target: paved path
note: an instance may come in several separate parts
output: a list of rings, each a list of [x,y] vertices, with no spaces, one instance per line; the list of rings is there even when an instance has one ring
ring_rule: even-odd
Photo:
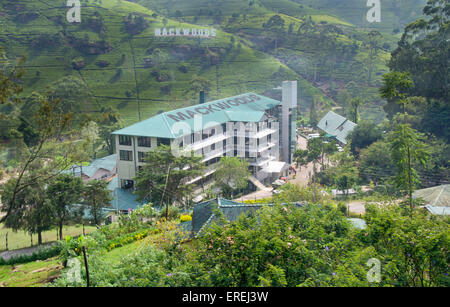
[[[360,215],[364,215],[365,213],[365,203],[360,201],[353,201],[348,204],[348,208],[350,213],[354,213]]]
[[[296,167],[296,163],[292,165],[295,167],[297,173],[294,180],[294,175],[293,173],[290,177],[289,175],[288,181],[293,184],[304,186],[308,185],[312,175],[314,174],[314,169],[313,164],[312,162],[305,166],[298,168]],[[297,149],[307,150],[307,139],[301,136],[298,136],[297,143]],[[316,166],[317,170],[320,170],[321,166],[318,163]]]
[[[241,202],[249,200],[256,200],[268,198],[271,198],[273,195],[272,190],[273,192],[273,188],[269,187],[266,187],[265,189],[257,191],[239,198],[234,200],[234,201],[239,202]]]
[[[36,246],[27,248],[13,250],[1,252],[0,254],[0,258],[3,258],[4,260],[8,260],[14,257],[16,257],[26,255],[31,255],[36,252],[41,248],[47,248],[57,243],[54,242],[52,243],[47,243],[40,246]]]

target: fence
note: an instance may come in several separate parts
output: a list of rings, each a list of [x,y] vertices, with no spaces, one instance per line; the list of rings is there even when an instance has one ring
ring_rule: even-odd
[[[33,234],[32,237],[29,233],[22,231],[14,232],[13,230],[4,228],[2,224],[0,224],[0,251],[12,250],[29,247],[36,246],[38,242],[38,238],[37,234]],[[76,226],[67,226],[63,227],[63,236],[78,236],[83,234],[83,225],[78,225]],[[48,243],[57,241],[57,230],[56,229],[48,231],[42,233],[42,243]],[[85,234],[89,233],[96,229],[95,227],[85,226]]]

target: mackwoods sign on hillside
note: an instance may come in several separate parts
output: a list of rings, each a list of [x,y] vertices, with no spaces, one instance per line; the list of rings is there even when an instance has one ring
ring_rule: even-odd
[[[155,31],[155,36],[158,37],[189,37],[210,38],[215,38],[217,34],[215,29],[190,28],[156,28]]]

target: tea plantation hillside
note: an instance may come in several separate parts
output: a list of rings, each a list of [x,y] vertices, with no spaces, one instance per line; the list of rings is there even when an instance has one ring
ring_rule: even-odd
[[[137,4],[119,0],[82,1],[82,20],[80,24],[69,24],[65,18],[67,9],[62,1],[4,1],[1,5],[3,31],[0,35],[0,45],[5,48],[8,57],[26,56],[24,84],[25,96],[35,91],[43,91],[49,85],[67,88],[78,88],[79,92],[90,95],[89,104],[79,109],[94,112],[104,105],[111,105],[119,110],[126,124],[138,121],[138,107],[141,112],[141,118],[146,118],[162,110],[168,110],[196,102],[197,97],[196,80],[208,79],[209,99],[223,97],[249,91],[263,92],[276,86],[284,79],[298,79],[307,95],[322,96],[321,91],[314,88],[289,68],[273,57],[255,49],[252,43],[234,35],[218,30],[216,39],[168,38],[155,38],[154,27],[171,27],[190,28],[198,26],[165,18]]]
[[[362,108],[362,116],[380,121],[384,116],[381,108],[384,103],[376,93],[382,74],[388,71],[386,63],[398,37],[388,33],[370,37],[370,30],[361,29],[352,24],[353,20],[342,14],[343,6],[330,7],[324,0],[313,5],[307,1],[271,0],[239,1],[235,0],[219,1],[194,0],[189,2],[179,0],[165,1],[81,0],[81,24],[71,24],[66,19],[68,8],[65,0],[14,1],[6,0],[0,4],[1,23],[0,44],[10,59],[26,55],[24,85],[26,97],[35,91],[42,92],[49,86],[51,90],[61,91],[69,98],[79,97],[75,111],[97,112],[106,106],[114,107],[119,111],[125,124],[130,124],[163,111],[196,103],[199,89],[206,89],[210,100],[250,91],[276,95],[275,91],[267,93],[285,79],[297,79],[300,83],[300,103],[303,113],[308,112],[312,102],[323,112],[336,105],[346,108],[350,97],[364,96],[366,102]],[[216,28],[218,37],[211,39],[183,38],[179,37],[167,38],[155,37],[154,28]]]

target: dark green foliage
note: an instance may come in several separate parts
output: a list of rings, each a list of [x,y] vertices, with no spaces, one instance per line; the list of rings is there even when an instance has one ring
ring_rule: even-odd
[[[105,215],[103,209],[111,207],[110,202],[112,200],[110,192],[107,188],[108,183],[103,180],[92,180],[85,185],[83,191],[83,204],[86,205],[90,214],[92,222],[96,225],[100,225],[104,221]]]
[[[61,251],[61,247],[59,244],[55,244],[50,247],[39,248],[38,252],[35,252],[30,255],[24,255],[11,258],[7,260],[4,260],[4,259],[0,257],[0,265],[13,265],[31,262],[45,260],[59,255]]]
[[[76,207],[74,205],[78,204],[81,200],[83,188],[83,183],[81,178],[66,174],[61,174],[54,179],[48,186],[46,190],[46,196],[51,204],[55,222],[59,229],[59,234],[60,238],[63,238],[63,226],[70,222],[78,220],[82,214],[82,206]]]
[[[352,132],[349,136],[349,140],[351,140],[351,150],[354,155],[358,158],[360,151],[369,146],[382,138],[382,133],[380,129],[374,122],[368,121],[361,121],[358,125]]]
[[[170,146],[163,145],[153,150],[148,152],[144,158],[145,164],[142,169],[137,175],[136,179],[136,188],[139,199],[144,201],[149,199],[158,204],[172,204],[176,201],[180,203],[185,203],[185,198],[190,195],[192,189],[192,185],[186,185],[181,182],[184,180],[193,179],[201,174],[204,167],[201,161],[203,157],[197,157],[193,155],[185,156],[175,156]]]

